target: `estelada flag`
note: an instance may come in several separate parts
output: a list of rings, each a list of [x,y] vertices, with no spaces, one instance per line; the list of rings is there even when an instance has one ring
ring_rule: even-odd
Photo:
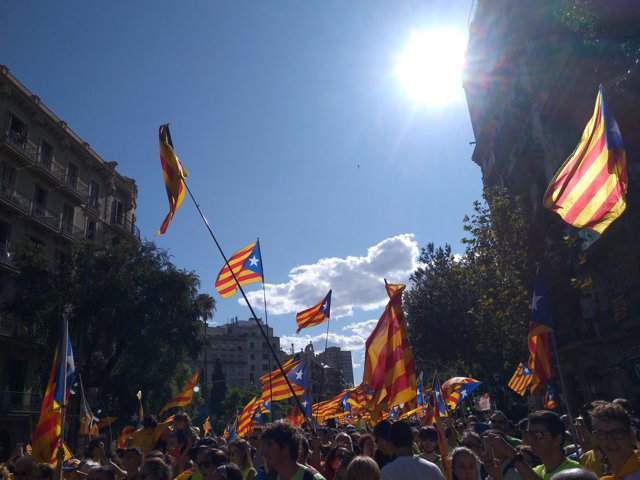
[[[568,223],[576,227],[592,229],[601,234],[625,210],[628,181],[625,152],[619,128],[612,111],[607,104],[602,86],[600,85],[593,114],[583,132],[580,142],[573,153],[564,163],[552,179],[544,195],[544,206],[557,213]]]
[[[542,406],[546,409],[552,410],[558,407],[558,403],[557,403],[555,395],[555,391],[550,383],[547,387],[547,389],[544,400],[544,405]]]
[[[442,390],[444,397],[444,402],[451,410],[455,410],[463,400],[469,396],[481,383],[480,381],[467,377],[453,377],[442,384]]]
[[[161,409],[160,414],[164,413],[163,412],[172,408],[182,407],[191,404],[193,399],[194,389],[197,384],[199,378],[200,372],[199,368],[187,381],[180,391]]]
[[[299,333],[304,328],[315,326],[327,321],[330,317],[331,298],[332,290],[329,290],[328,294],[314,306],[296,314],[296,320],[298,327],[295,333]]]
[[[524,365],[520,362],[517,368],[509,382],[507,386],[520,396],[524,396],[528,388],[531,383],[533,376],[530,370]]]
[[[391,406],[409,402],[412,409],[416,406],[417,388],[415,363],[407,333],[407,325],[402,308],[402,295],[405,285],[385,283],[386,289],[389,297],[389,301],[376,326],[366,341],[365,362],[363,377],[363,383],[367,384],[374,392],[371,400],[370,407],[375,417],[375,411],[388,410]]]
[[[180,162],[174,150],[169,129],[169,124],[159,126],[160,152],[161,165],[167,194],[169,202],[169,211],[160,228],[156,234],[160,235],[164,234],[175,213],[183,201],[186,194],[186,186],[183,180],[189,175]]]
[[[531,372],[533,376],[531,383],[532,392],[540,384],[547,381],[552,377],[551,358],[549,343],[549,335],[554,329],[554,324],[548,295],[542,277],[542,272],[538,269],[536,276],[536,281],[533,294],[530,323],[529,322],[528,341],[529,357],[528,368]]]
[[[263,280],[263,275],[262,264],[259,241],[257,241],[239,250],[229,258],[228,263],[231,269],[225,264],[220,271],[217,277],[215,284],[216,291],[224,298],[230,297],[236,294],[238,287],[233,277],[234,274],[238,282],[242,286],[258,282]]]
[[[293,394],[290,389],[286,380],[279,368],[265,375],[260,378],[262,386],[261,400],[269,402],[276,401],[292,398]],[[305,389],[304,384],[292,380],[292,376],[295,378],[293,374],[299,370],[303,365],[304,360],[300,358],[298,353],[281,365],[289,380],[297,397],[302,395]],[[303,378],[306,379],[303,370]]]

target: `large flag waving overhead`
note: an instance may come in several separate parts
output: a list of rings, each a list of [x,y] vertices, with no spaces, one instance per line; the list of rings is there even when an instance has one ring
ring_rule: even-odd
[[[332,290],[329,290],[328,294],[319,302],[312,307],[296,314],[296,320],[298,327],[295,333],[299,333],[304,328],[315,326],[327,321],[330,317],[330,310]]]
[[[60,443],[61,425],[61,417],[60,408],[62,404],[67,402],[70,394],[70,390],[75,374],[75,367],[70,340],[67,333],[67,344],[65,348],[56,347],[54,359],[41,408],[40,417],[32,438],[32,458],[39,463],[50,463],[56,466],[58,448]],[[65,367],[64,362],[66,362],[66,391],[63,392],[62,378]],[[67,353],[60,354],[62,350]]]
[[[186,186],[183,180],[189,175],[183,167],[178,158],[174,150],[169,129],[169,125],[166,124],[159,127],[160,147],[160,156],[166,190],[169,202],[169,212],[163,222],[157,233],[159,235],[164,234],[175,213],[183,201],[186,194]]]
[[[365,364],[363,376],[363,383],[368,384],[374,392],[370,405],[372,410],[388,409],[392,406],[404,403],[409,403],[415,408],[417,391],[415,363],[407,335],[407,325],[402,308],[402,292],[406,286],[395,284],[386,284],[386,289],[389,296],[389,301],[381,317],[366,342]]]
[[[260,241],[256,241],[234,253],[232,257],[227,261],[231,269],[225,264],[219,273],[214,286],[223,298],[231,297],[237,293],[237,285],[233,277],[235,275],[240,285],[246,285],[261,281],[263,277],[262,263],[259,242]]]
[[[444,402],[451,410],[455,410],[462,401],[467,398],[469,394],[473,392],[481,383],[480,381],[466,377],[453,377],[442,384],[442,392],[444,396]]]
[[[193,399],[194,389],[196,386],[199,378],[200,372],[199,368],[187,381],[180,391],[170,400],[165,405],[160,412],[160,414],[172,408],[182,407],[191,404]]]
[[[543,282],[541,271],[539,269],[536,275],[536,280],[532,302],[531,317],[529,325],[528,340],[529,357],[528,368],[533,375],[531,383],[532,390],[539,384],[548,380],[552,377],[551,361],[551,357],[549,345],[549,335],[554,329],[554,325],[548,295]]]
[[[582,228],[589,228],[601,233],[626,209],[626,194],[628,182],[626,164],[626,156],[620,132],[612,111],[607,104],[602,86],[600,85],[593,114],[584,130],[580,142],[573,153],[564,163],[552,179],[544,195],[544,206],[557,213],[569,224]]]
[[[293,394],[279,368],[267,374],[263,375],[260,379],[262,384],[262,390],[261,399],[264,401],[277,401],[291,398]],[[306,361],[298,355],[294,355],[291,359],[287,360],[282,366],[285,373],[291,384],[296,395],[299,396],[303,394],[305,389],[308,384]]]

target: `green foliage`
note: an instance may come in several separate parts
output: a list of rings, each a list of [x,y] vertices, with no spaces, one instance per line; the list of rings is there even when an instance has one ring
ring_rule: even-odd
[[[229,386],[227,389],[226,395],[221,404],[221,415],[216,418],[215,427],[216,433],[221,434],[224,428],[228,422],[233,422],[248,402],[255,396],[259,394],[259,391],[254,387],[239,387]]]
[[[211,388],[210,393],[209,408],[211,415],[218,417],[222,416],[223,410],[222,405],[227,393],[226,379],[222,369],[221,360],[217,357],[214,366],[214,372],[211,377]]]
[[[65,253],[65,261],[54,270],[47,268],[42,252],[34,244],[26,243],[16,247],[15,262],[21,273],[16,279],[17,294],[14,300],[3,308],[25,327],[35,324],[38,337],[45,342],[41,356],[43,364],[49,365],[53,354],[54,339],[58,338],[62,306],[71,305],[73,309],[69,327],[77,370],[81,373],[85,388],[97,387],[103,410],[110,415],[129,415],[134,409],[136,392],[142,389],[146,412],[156,413],[193,372],[189,360],[197,356],[203,344],[201,317],[208,315],[215,304],[203,302],[204,298],[198,294],[199,280],[194,273],[178,269],[170,262],[168,254],[151,243],[133,245],[124,243],[112,248],[97,249],[92,243],[75,244]]]
[[[412,344],[419,368],[427,372],[438,369],[442,377],[471,375],[487,381],[493,372],[505,373],[526,358],[526,336],[529,313],[529,295],[523,285],[530,277],[527,253],[528,237],[528,223],[519,201],[508,196],[504,189],[486,189],[483,195],[485,202],[474,202],[474,214],[464,219],[464,229],[467,235],[462,241],[466,248],[465,255],[454,256],[450,246],[436,247],[431,243],[421,250],[420,265],[411,277],[412,285],[405,295],[404,302]]]

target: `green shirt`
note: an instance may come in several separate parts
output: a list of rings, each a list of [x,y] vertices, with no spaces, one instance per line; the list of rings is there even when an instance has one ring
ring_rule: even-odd
[[[305,478],[305,471],[310,468],[305,466],[298,463],[298,469],[295,474],[291,478],[291,480],[306,480],[307,478],[310,480],[326,480],[321,474],[317,472],[312,476],[308,474]],[[278,474],[278,479],[282,478]]]
[[[575,461],[568,458],[565,458],[563,462],[554,470],[550,472],[546,472],[544,464],[533,467],[533,471],[544,480],[550,480],[553,475],[560,471],[569,469],[574,468],[582,468],[581,464]]]

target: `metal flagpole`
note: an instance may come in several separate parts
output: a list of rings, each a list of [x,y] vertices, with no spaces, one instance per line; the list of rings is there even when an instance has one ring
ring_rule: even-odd
[[[264,262],[261,257],[262,265],[261,264],[262,273],[263,297],[265,321],[267,328],[267,343],[270,344],[269,333],[269,329],[267,308],[266,295],[264,268]],[[269,378],[270,400],[270,405],[271,409],[270,414],[272,423],[274,421],[273,402],[272,376],[271,373],[272,371],[271,356],[268,357]],[[259,247],[259,236],[257,239],[257,244]]]
[[[321,364],[322,368],[322,373],[321,377],[320,390],[322,391],[323,385],[324,387],[325,376],[326,356],[326,352],[328,344],[328,338],[330,321],[330,317],[328,317],[327,322],[327,328],[325,340],[325,348],[323,354],[323,363]],[[316,411],[316,420],[317,418],[319,409],[320,399],[318,394],[318,401]]]
[[[569,417],[570,425],[571,432],[574,438],[577,439],[575,428],[574,426],[572,413],[567,390],[565,386],[564,377],[560,363],[557,348],[555,336],[555,331],[550,333],[551,338],[552,346],[557,367],[565,405],[567,409],[567,413]]]
[[[62,394],[60,408],[60,433],[57,456],[58,460],[58,466],[60,474],[60,480],[62,480],[64,472],[62,468],[64,461],[64,441],[65,431],[66,407],[66,393],[67,387],[66,383],[67,377],[67,359],[68,351],[67,347],[68,343],[68,326],[69,308],[67,305],[63,312],[62,333],[61,348],[59,348],[59,360],[61,363],[60,376],[59,381],[61,385],[61,390]]]
[[[283,368],[282,365],[275,352],[264,329],[258,320],[257,316],[244,291],[239,281],[211,228],[198,203],[195,199],[190,189],[185,181],[183,180],[184,185],[199,213],[216,246],[232,276],[250,311],[263,337],[267,343],[269,349],[292,394],[292,395],[301,411],[305,411],[298,396],[295,392],[289,378]],[[306,420],[309,421],[309,419],[305,416]]]

